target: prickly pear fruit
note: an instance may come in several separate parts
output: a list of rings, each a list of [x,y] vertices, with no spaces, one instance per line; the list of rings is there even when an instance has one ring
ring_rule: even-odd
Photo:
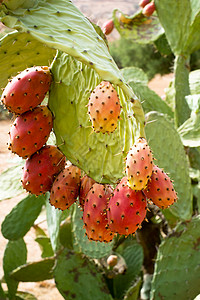
[[[102,81],[93,91],[89,99],[88,110],[89,115],[92,123],[93,130],[98,133],[100,132],[105,133],[112,133],[117,127],[117,122],[120,117],[120,112],[121,108],[119,99],[116,91],[110,82],[104,81]]]
[[[109,20],[103,23],[102,28],[103,33],[106,35],[108,35],[113,31],[114,27],[114,23],[112,19]]]
[[[20,114],[25,112],[34,108],[42,102],[44,98],[50,87],[51,82],[52,78],[49,68],[46,66],[39,66],[35,67],[28,68],[19,74],[9,81],[3,92],[1,99],[6,108],[13,113]]]
[[[84,208],[84,205],[87,194],[92,186],[95,182],[95,180],[86,175],[84,175],[81,179],[80,185],[79,198],[79,203],[82,208]]]
[[[145,190],[143,191],[147,198],[160,208],[164,209],[168,207],[172,204],[177,200],[177,194],[174,189],[172,181],[169,177],[162,169],[155,165],[153,167],[153,172],[150,180]]]
[[[55,146],[51,145],[45,145],[38,151],[31,156],[31,157],[26,160],[22,176],[22,185],[24,189],[31,193],[36,195],[43,194],[50,190],[56,175],[65,167],[66,159],[62,152]]]
[[[98,241],[103,242],[109,242],[113,239],[114,235],[108,227],[106,215],[107,206],[108,200],[112,193],[112,189],[109,185],[105,185],[96,183],[94,183],[92,187],[89,191],[87,195],[84,207],[83,217],[84,227],[85,225],[86,234],[90,240]]]
[[[149,4],[151,0],[142,0],[139,2],[139,6],[143,8],[148,4]]]
[[[61,171],[55,179],[51,189],[50,198],[50,204],[54,206],[56,208],[58,208],[62,210],[68,209],[76,200],[79,194],[81,171],[77,166],[71,164],[71,165],[66,166],[66,168]]]
[[[128,186],[133,189],[136,190],[141,190],[145,188],[152,174],[153,166],[153,159],[150,147],[148,145],[145,138],[139,138],[132,147],[129,151],[126,158],[126,173],[128,181]]]
[[[52,129],[53,123],[53,119],[51,111],[49,110],[47,106],[39,106],[32,110],[33,111],[28,111],[24,113],[17,117],[12,125],[9,133],[10,137],[10,141],[9,148],[14,153],[24,158],[30,157],[34,153],[37,151],[46,143]]]
[[[114,190],[114,192],[109,201],[107,215],[109,228],[110,228],[112,232],[118,233],[122,235],[126,235],[133,234],[140,226],[146,215],[147,200],[145,196],[142,191],[135,191],[128,187],[127,182],[127,177],[123,177],[119,184],[118,184]]]
[[[155,5],[154,1],[151,2],[144,7],[142,11],[143,15],[147,16],[147,17],[151,16],[154,12],[156,8]]]

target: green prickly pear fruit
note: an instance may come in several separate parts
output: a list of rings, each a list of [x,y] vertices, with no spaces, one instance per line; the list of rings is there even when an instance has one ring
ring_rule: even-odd
[[[38,66],[34,67],[28,68],[19,74],[9,81],[3,92],[1,99],[2,102],[10,112],[17,114],[21,114],[38,106],[43,100],[50,87],[51,82],[52,78],[49,68],[46,66]]]
[[[160,208],[164,209],[168,207],[178,200],[176,191],[174,189],[173,183],[169,176],[160,168],[158,166],[154,165],[152,175],[150,180],[145,190],[143,191],[147,198]]]
[[[107,215],[109,228],[110,228],[112,232],[127,236],[134,233],[140,226],[146,215],[147,201],[146,197],[142,191],[135,191],[128,187],[127,182],[127,177],[123,177],[119,184],[116,187],[113,194],[110,198],[108,206]]]
[[[97,133],[101,132],[104,133],[112,133],[117,127],[117,122],[120,117],[120,109],[121,111],[120,101],[116,91],[110,82],[106,81],[102,81],[93,91],[90,96],[89,101],[88,107],[88,111],[92,125],[93,130]]]
[[[10,139],[9,149],[14,153],[15,153],[21,157],[25,158],[29,157],[38,150],[46,143],[52,129],[53,125],[53,117],[51,112],[47,106],[40,106],[30,111],[25,112],[17,117],[12,125],[9,133]]]
[[[62,152],[55,146],[51,145],[44,145],[40,150],[35,153],[29,158],[26,160],[22,176],[22,185],[24,189],[33,194],[38,195],[43,194],[50,190],[56,175],[65,167],[66,159]]]
[[[81,171],[77,166],[73,165],[69,165],[59,173],[52,186],[50,196],[50,204],[54,206],[56,208],[63,210],[67,209],[76,201],[79,194]]]
[[[106,213],[108,200],[113,192],[111,186],[102,184],[94,183],[87,195],[84,207],[83,216],[83,220],[87,236],[89,240],[104,242],[109,242],[113,239],[114,235],[108,227]]]
[[[80,185],[79,198],[79,203],[82,208],[84,208],[84,205],[87,194],[92,186],[95,182],[95,180],[91,178],[87,175],[85,174],[81,179]]]
[[[129,151],[126,158],[126,171],[128,186],[133,189],[136,190],[141,190],[145,188],[152,174],[153,166],[153,158],[151,150],[147,143],[146,139],[144,138],[139,138],[132,147]]]

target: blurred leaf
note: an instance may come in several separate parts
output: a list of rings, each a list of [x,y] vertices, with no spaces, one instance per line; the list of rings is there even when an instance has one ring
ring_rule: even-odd
[[[152,111],[157,111],[166,114],[171,118],[173,118],[173,114],[174,115],[171,109],[166,103],[166,102],[159,97],[155,92],[146,86],[143,85],[139,83],[130,82],[130,86],[131,86],[133,90],[136,95],[140,100],[142,104],[143,109],[145,113]]]
[[[34,262],[30,262],[26,264],[22,265],[15,269],[10,273],[10,278],[15,279],[16,281],[29,282],[34,282],[46,280],[54,278],[53,277],[53,267],[55,263],[55,258],[50,257],[52,258],[48,258],[38,261]]]
[[[42,252],[41,257],[44,258],[53,256],[54,254],[51,244],[50,238],[49,238],[46,236],[38,236],[35,240],[39,245]]]
[[[146,133],[147,139],[152,150],[154,158],[156,159],[154,163],[161,168],[163,168],[165,172],[169,173],[170,178],[174,181],[174,187],[178,195],[178,201],[169,208],[164,210],[163,209],[163,213],[169,211],[177,218],[183,220],[190,220],[192,213],[192,199],[191,180],[189,174],[189,162],[179,135],[171,121],[169,121],[166,115],[156,112],[149,112],[146,117]]]
[[[57,51],[48,47],[42,42],[38,41],[34,38],[28,33],[24,32],[19,32],[15,31],[3,37],[0,41],[0,70],[1,74],[0,81],[0,88],[4,88],[11,77],[17,75],[18,72],[35,65],[47,65],[49,66],[53,59]]]
[[[80,254],[74,253],[65,249],[62,253],[58,255],[57,262],[54,271],[56,285],[63,298],[67,300],[75,298],[79,300],[85,300],[87,297],[87,300],[112,300],[112,296],[110,295],[106,285],[104,281],[104,278],[100,271],[98,270],[93,261],[90,261],[87,257]]]
[[[190,54],[196,50],[200,48],[200,38],[198,30],[200,23],[200,6],[198,1],[178,0],[155,0],[156,10],[160,21],[165,31],[167,39],[174,53],[183,55],[184,52]]]
[[[157,40],[159,36],[161,36],[164,32],[159,20],[156,15],[152,15],[151,17],[147,17],[143,15],[141,11],[138,11],[133,15],[129,17],[130,22],[126,23],[121,23],[119,15],[124,13],[117,9],[116,8],[113,12],[113,18],[115,27],[118,31],[121,36],[127,39],[133,40],[134,41],[138,43],[148,43]]]
[[[102,257],[110,254],[112,250],[113,245],[113,241],[109,243],[106,243],[91,241],[85,235],[85,229],[83,229],[82,210],[76,205],[74,208],[74,210],[72,218],[73,230],[72,228],[73,233],[74,241],[73,247],[74,245],[74,250],[78,252],[81,252],[92,258],[100,258]]]
[[[200,94],[200,70],[196,70],[189,73],[189,78],[190,90],[192,95],[196,94]]]
[[[14,299],[15,297],[15,293],[16,293],[19,282],[15,280],[10,277],[10,271],[11,273],[14,269],[23,264],[26,263],[27,256],[27,252],[26,245],[23,239],[20,239],[16,241],[10,241],[8,242],[4,253],[3,262],[4,277],[7,284],[8,290],[9,299]]]
[[[161,54],[166,55],[170,55],[172,52],[169,44],[166,38],[166,36],[164,32],[158,39],[154,41],[154,43],[156,46],[156,47]]]
[[[61,219],[62,211],[61,211],[50,205],[49,200],[49,193],[47,193],[46,204],[46,215],[47,219],[48,231],[52,247],[53,251],[55,252],[58,248],[59,244],[58,243],[59,230]]]
[[[131,82],[138,83],[142,83],[140,84],[147,85],[148,83],[148,77],[145,72],[141,69],[136,67],[126,67],[122,69],[121,70],[121,71],[125,79],[128,84]]]
[[[125,295],[123,299],[126,300],[137,300],[139,297],[140,287],[142,282],[141,278],[138,278],[137,281],[135,281],[133,285],[129,288]]]
[[[0,174],[0,192],[1,190],[0,196],[0,200],[10,199],[10,198],[14,197],[23,193],[24,191],[22,187],[21,181],[22,171],[22,165],[16,165],[18,166],[13,166],[4,171]]]
[[[125,260],[127,267],[125,274],[120,274],[116,276],[113,280],[114,291],[115,297],[121,299],[121,298],[130,287],[132,282],[134,281],[141,271],[144,257],[143,256],[143,250],[141,245],[137,243],[134,243],[134,244],[125,248],[121,254],[122,256]]]
[[[17,291],[16,295],[15,296],[15,300],[37,300],[37,299],[33,294],[26,292]],[[8,294],[6,291],[6,295]]]
[[[23,237],[29,230],[40,213],[43,205],[45,204],[45,196],[42,195],[37,197],[34,195],[28,195],[28,196],[19,202],[11,211],[5,218],[2,224],[1,228],[3,236],[7,239],[14,240],[18,240],[18,239]]]
[[[0,299],[5,300],[6,300],[6,296],[1,284],[1,281],[0,284]]]
[[[196,114],[198,115],[193,115],[187,120],[177,129],[179,134],[180,134],[181,139],[184,146],[193,147],[199,147],[200,145],[200,113]]]
[[[151,285],[153,274],[144,274],[143,279],[143,283],[141,291],[141,298],[144,300],[149,300],[150,298]]]
[[[60,225],[59,239],[61,244],[66,248],[71,249],[73,249],[73,241],[72,226],[71,217],[69,217],[62,221],[62,223]]]
[[[151,290],[151,300],[156,299],[171,299],[175,300],[186,299],[192,299],[200,293],[200,287],[199,283],[200,273],[200,266],[198,262],[200,261],[200,234],[199,230],[200,222],[200,216],[196,216],[187,222],[180,223],[175,230],[169,237],[164,239],[159,248],[156,261]]]

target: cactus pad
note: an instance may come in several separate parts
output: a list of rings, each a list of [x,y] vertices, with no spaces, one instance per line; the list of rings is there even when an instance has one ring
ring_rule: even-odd
[[[200,217],[198,216],[189,221],[178,225],[176,229],[172,234],[172,235],[165,239],[159,247],[152,284],[151,295],[151,300],[156,299],[171,299],[175,300],[184,299],[194,299],[200,292],[199,277],[200,279],[200,267],[199,263],[200,259],[200,235],[199,231],[200,221]]]

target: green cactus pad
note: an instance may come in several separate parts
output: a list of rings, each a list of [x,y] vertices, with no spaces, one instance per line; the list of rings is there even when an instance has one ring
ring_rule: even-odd
[[[10,241],[8,242],[4,253],[3,262],[4,277],[7,284],[8,290],[8,298],[11,299],[15,299],[15,293],[16,293],[19,282],[15,280],[10,277],[10,272],[11,272],[19,266],[26,263],[27,256],[27,252],[26,245],[23,239],[20,239],[16,241]]]
[[[3,37],[0,41],[0,74],[1,72],[0,81],[0,88],[4,88],[8,82],[11,77],[16,75],[20,71],[22,71],[27,68],[36,65],[47,65],[49,66],[53,59],[56,53],[55,50],[48,47],[44,44],[40,42],[33,38],[30,34],[26,33],[20,33],[16,31]]]
[[[156,40],[162,35],[164,31],[156,15],[152,15],[151,17],[147,17],[143,15],[141,10],[136,12],[134,15],[127,17],[131,21],[127,24],[120,21],[119,14],[121,14],[126,17],[120,10],[116,9],[113,12],[113,18],[115,27],[123,38],[129,39],[138,43],[140,43],[145,44]]]
[[[176,218],[180,218],[182,220],[187,220],[191,218],[192,210],[192,197],[191,182],[189,174],[189,165],[187,157],[182,143],[179,135],[171,121],[168,120],[166,115],[156,112],[151,112],[147,114],[146,121],[146,125],[145,130],[148,142],[153,152],[153,155],[156,160],[153,162],[156,164],[166,172],[168,172],[171,179],[174,180],[174,185],[175,189],[178,194],[178,199],[177,203],[173,204],[170,208],[163,210],[163,214],[164,212],[169,210]]]
[[[124,158],[135,140],[135,136],[139,136],[144,125],[138,124],[135,118],[137,111],[134,111],[134,102],[128,101],[128,97],[124,93],[122,89],[118,88],[117,89],[122,107],[120,118],[117,129],[111,134],[95,133],[92,129],[87,107],[91,91],[102,81],[95,71],[86,65],[65,54],[59,53],[54,62],[51,69],[54,79],[50,91],[49,106],[54,116],[54,129],[57,140],[57,144],[61,150],[71,162],[81,168],[88,175],[98,182],[105,183],[115,183],[117,179],[122,178],[124,169]]]
[[[86,257],[81,254],[76,254],[65,249],[58,257],[56,265],[54,271],[56,285],[62,296],[67,300],[71,299],[86,300],[84,299],[91,300],[113,300],[107,289],[103,276],[99,271],[93,262]]]
[[[158,14],[159,19],[162,25],[165,30],[166,36],[173,52],[181,55],[186,54],[190,54],[200,48],[199,22],[200,22],[200,1],[192,1],[184,0],[180,1],[168,0],[155,0],[156,10]]]
[[[74,246],[74,250],[78,252],[81,252],[85,254],[89,257],[96,258],[100,258],[108,255],[111,253],[113,245],[113,241],[109,243],[105,244],[106,243],[97,242],[88,240],[87,236],[85,236],[85,230],[83,227],[82,213],[80,208],[76,206],[75,205],[74,209],[72,221],[73,221],[73,228]]]
[[[1,229],[2,233],[4,237],[10,240],[17,240],[22,237],[28,232],[40,213],[43,205],[44,205],[45,201],[45,197],[42,195],[38,197],[34,195],[28,195],[28,196],[18,203],[5,218],[2,224]]]
[[[199,230],[200,226],[200,216],[196,216],[190,221],[179,224],[175,231],[161,243],[157,256],[152,283],[151,294],[151,300],[162,299],[171,299],[175,300],[186,299],[194,299],[200,292],[199,277],[200,279],[200,267],[199,263],[200,259],[200,234]]]
[[[39,261],[30,262],[22,265],[17,268],[10,273],[10,277],[18,281],[27,282],[34,282],[41,281],[53,278],[53,267],[55,263],[55,259],[56,258],[52,257],[51,258],[47,258]]]

